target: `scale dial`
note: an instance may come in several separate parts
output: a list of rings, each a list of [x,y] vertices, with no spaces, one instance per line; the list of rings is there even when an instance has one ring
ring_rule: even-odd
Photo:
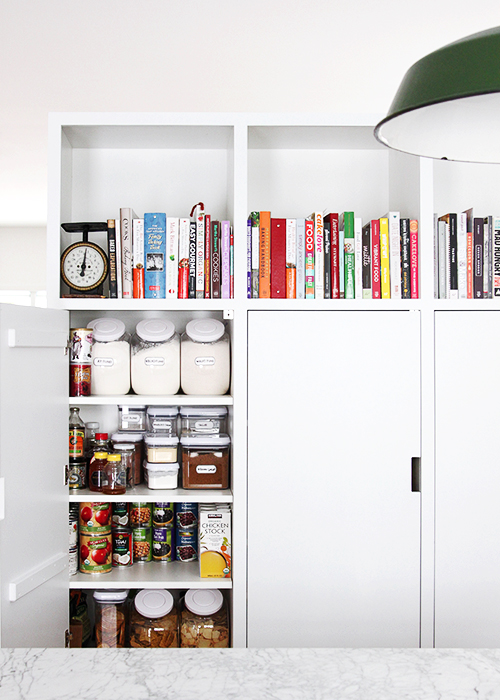
[[[61,259],[61,275],[63,280],[70,288],[84,292],[92,290],[101,285],[107,276],[108,268],[107,258],[105,252],[98,246],[89,242],[77,242],[66,249],[63,253]]]

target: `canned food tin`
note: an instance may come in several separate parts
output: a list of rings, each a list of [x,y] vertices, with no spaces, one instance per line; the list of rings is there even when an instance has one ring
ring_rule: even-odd
[[[130,523],[133,528],[140,527],[144,528],[152,526],[152,514],[151,503],[147,502],[132,502],[130,509]]]
[[[80,571],[83,573],[95,574],[102,573],[108,573],[112,568],[111,554],[112,550],[111,531],[107,533],[96,534],[80,533]]]
[[[86,478],[87,466],[85,461],[78,461],[76,462],[70,462],[68,470],[68,481],[69,489],[72,490],[84,489],[86,486]]]
[[[74,547],[69,550],[68,569],[68,572],[70,576],[76,575],[78,571],[78,546]]]
[[[78,504],[70,504],[69,511],[69,549],[72,550],[78,547],[78,531],[79,509]]]
[[[177,530],[175,537],[175,558],[179,561],[187,562],[188,561],[193,561],[198,559],[198,536],[196,531],[181,531]]]
[[[89,328],[77,328],[73,329],[70,329],[70,364],[79,364],[90,365],[92,360],[93,329]]]
[[[112,566],[131,566],[133,562],[132,531],[130,528],[116,528],[112,530]]]
[[[178,529],[184,531],[196,529],[198,524],[198,503],[183,503],[175,503],[175,524]]]
[[[77,364],[70,364],[70,397],[91,396],[91,365]]]
[[[94,535],[110,532],[111,524],[111,507],[109,503],[83,502],[80,505],[79,529],[81,533],[88,533]]]
[[[167,563],[172,561],[174,557],[175,551],[173,547],[174,531],[173,529],[164,527],[153,528],[152,551],[153,560]]]
[[[154,503],[153,508],[153,526],[158,527],[163,527],[172,528],[174,524],[174,503]]]
[[[115,503],[112,503],[112,524],[111,522],[113,528],[127,528],[130,522],[129,515],[129,503],[124,503],[119,502]]]
[[[137,527],[132,530],[133,546],[133,559],[134,563],[142,563],[152,561],[152,529],[149,527],[145,528]]]

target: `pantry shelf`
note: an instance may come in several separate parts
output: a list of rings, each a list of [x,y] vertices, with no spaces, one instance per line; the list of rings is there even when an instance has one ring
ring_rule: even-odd
[[[151,562],[133,565],[129,567],[114,567],[111,572],[106,574],[90,575],[78,573],[70,578],[70,589],[141,588],[163,588],[172,589],[211,588],[228,589],[232,588],[232,580],[223,578],[199,578],[199,561],[185,562],[176,561],[165,564],[157,562]]]
[[[126,494],[114,495],[106,495],[86,489],[79,490],[75,493],[70,493],[69,498],[69,502],[86,502],[98,500],[109,502],[185,502],[210,503],[214,502],[223,503],[233,503],[233,495],[230,489],[219,490],[211,489],[182,489],[182,488],[166,490],[154,489],[149,489],[146,485],[142,484],[131,489],[127,490]]]
[[[127,394],[125,395],[89,396],[83,397],[69,397],[69,405],[89,406],[106,405],[150,406],[154,405],[163,406],[233,406],[233,398],[230,394],[223,395],[209,396],[189,395],[181,394],[166,396],[156,396]]]

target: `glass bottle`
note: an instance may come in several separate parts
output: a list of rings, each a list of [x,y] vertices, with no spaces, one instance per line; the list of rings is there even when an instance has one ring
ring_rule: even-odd
[[[121,454],[114,453],[107,455],[107,463],[104,469],[104,480],[102,486],[102,493],[110,495],[117,495],[126,493],[127,474],[126,465],[122,463]]]
[[[83,421],[80,416],[80,407],[70,407],[69,424],[69,457],[70,461],[81,461],[85,459],[84,443],[85,437],[85,426]]]

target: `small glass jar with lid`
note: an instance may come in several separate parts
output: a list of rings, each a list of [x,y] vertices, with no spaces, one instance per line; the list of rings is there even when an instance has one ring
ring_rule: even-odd
[[[107,454],[107,462],[104,471],[104,479],[102,489],[102,493],[109,495],[117,495],[126,493],[127,475],[126,467],[122,462],[121,454],[117,453]]]
[[[126,643],[126,622],[127,618],[126,609],[126,602],[129,590],[122,590],[108,589],[106,590],[95,590],[93,595],[95,606],[95,622],[96,644],[97,648],[124,648]]]
[[[146,411],[147,415],[147,430],[150,432],[157,432],[168,433],[173,435],[177,435],[177,426],[178,406],[148,406]]]
[[[180,340],[174,325],[170,320],[158,319],[147,319],[139,322],[136,326],[136,331],[132,339],[131,378],[132,388],[135,393],[141,395],[168,395],[175,394],[179,391],[180,383]]]
[[[113,448],[116,453],[119,453],[126,472],[126,485],[131,488],[135,485],[134,478],[134,461],[136,449],[134,443],[122,443],[118,442],[114,444]]]
[[[181,339],[181,388],[186,395],[221,395],[227,393],[230,383],[230,348],[229,339],[223,323],[217,319],[204,318],[191,320],[186,326],[186,330]]]
[[[180,408],[181,430],[181,435],[212,434],[227,433],[227,409],[225,406],[201,407],[183,407]]]
[[[181,613],[180,626],[180,646],[184,648],[229,648],[229,630],[227,610],[223,596],[219,589],[191,589],[186,592]]]
[[[146,589],[138,592],[131,607],[129,630],[129,646],[135,648],[139,647],[148,648],[175,648],[179,647],[178,634],[178,615],[172,594],[168,590],[160,589]]]
[[[130,336],[126,331],[125,324],[119,319],[105,317],[93,320],[88,324],[93,330],[92,361],[91,390],[93,395],[120,395],[127,394],[130,389]]]

